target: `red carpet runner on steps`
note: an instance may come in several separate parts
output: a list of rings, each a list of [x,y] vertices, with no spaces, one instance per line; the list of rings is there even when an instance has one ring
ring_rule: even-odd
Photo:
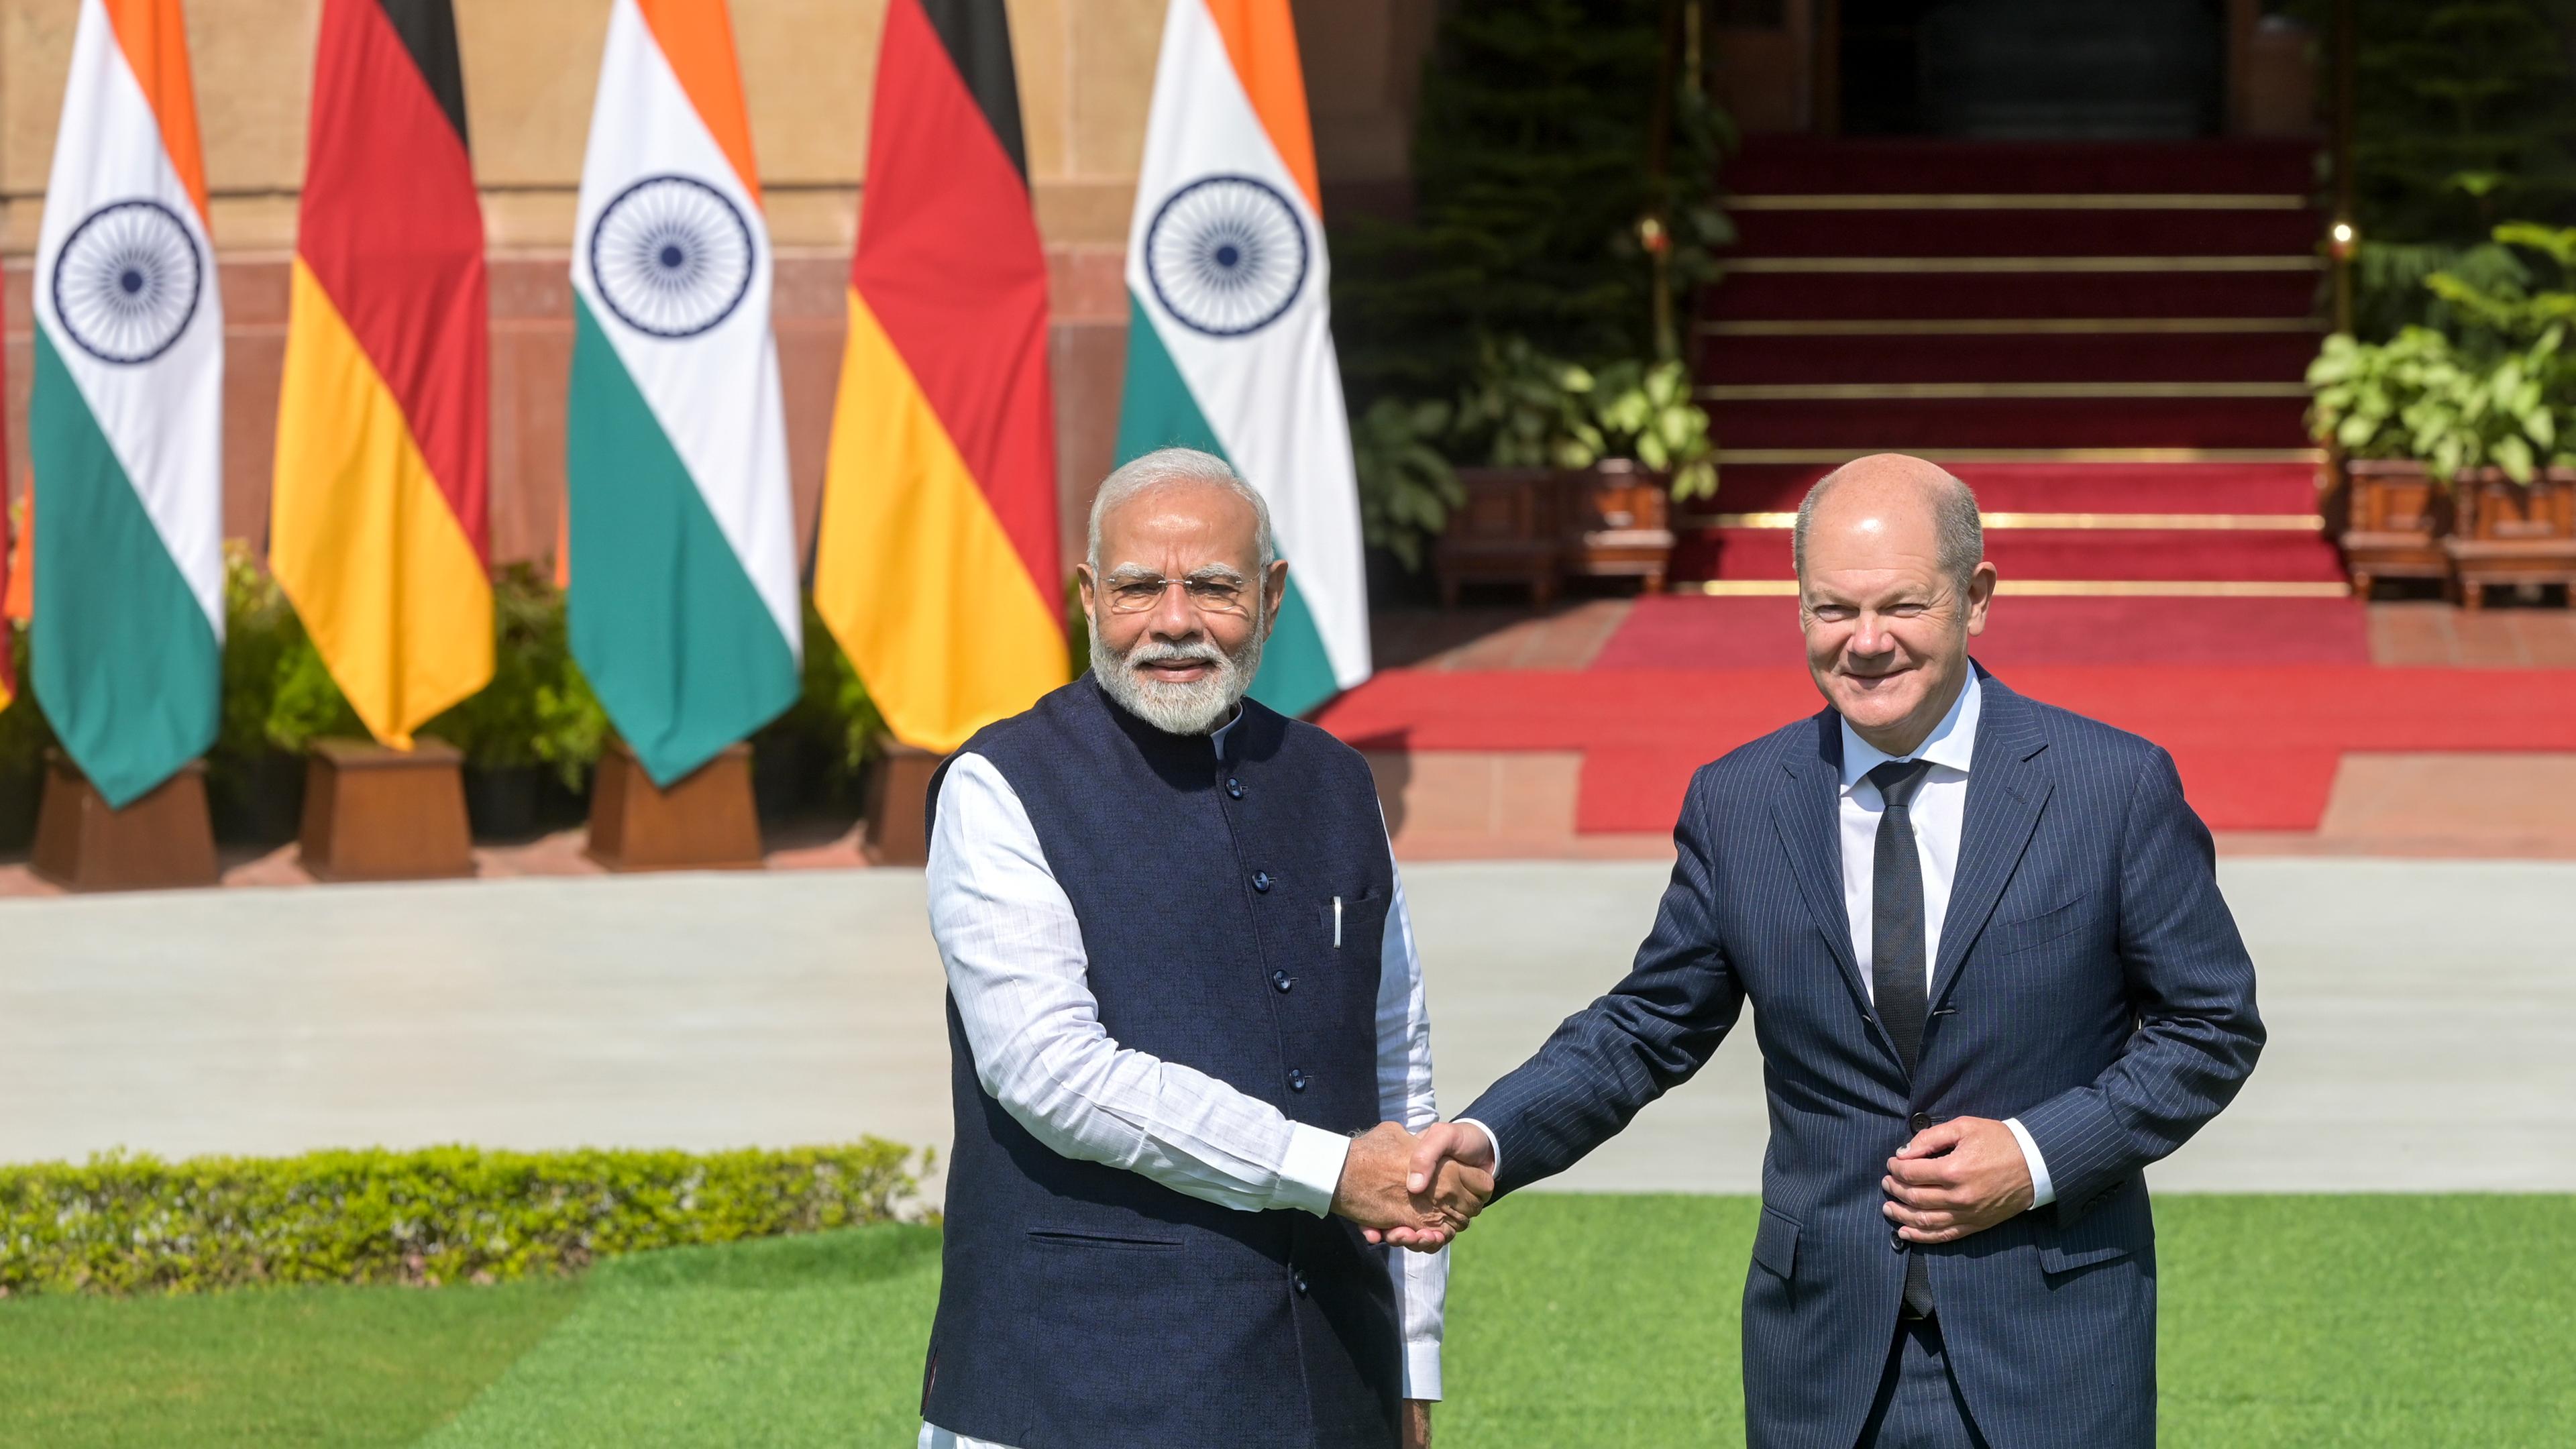
[[[1753,141],[1727,177],[1741,240],[1702,312],[1694,366],[1723,451],[1720,497],[1681,519],[1675,577],[1717,593],[1785,592],[1789,579],[1788,517],[1812,479],[1851,455],[1883,449],[1932,453],[1972,483],[1989,515],[1989,553],[2013,589],[2059,595],[2333,596],[2344,577],[2317,512],[2314,458],[2303,439],[2301,373],[2317,342],[2318,222],[2309,205],[2312,152],[2299,142],[2007,143],[1769,138]]]
[[[1819,706],[1796,635],[1788,526],[1804,489],[1829,466],[1870,450],[1930,453],[1977,489],[2005,591],[1976,654],[2016,689],[2154,738],[2174,754],[2195,807],[2218,830],[2314,831],[2345,751],[2576,750],[2576,672],[2372,668],[2365,619],[2323,534],[2299,378],[2317,340],[2318,232],[2308,148],[2276,142],[1992,144],[1759,138],[1727,176],[1742,242],[1699,320],[1695,368],[1723,450],[1720,496],[1678,519],[1677,592],[1719,596],[1644,599],[1583,673],[1391,671],[1323,711],[1321,723],[1364,749],[1580,752],[1579,831],[1668,833],[1694,768]]]

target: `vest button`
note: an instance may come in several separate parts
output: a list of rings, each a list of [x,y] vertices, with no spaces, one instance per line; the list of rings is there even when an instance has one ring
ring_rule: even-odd
[[[1307,1086],[1307,1079],[1302,1070],[1293,1070],[1289,1073],[1288,1082],[1291,1090],[1295,1092],[1303,1092]]]
[[[1245,790],[1238,778],[1229,777],[1225,783],[1225,789],[1230,797],[1239,800],[1243,798]]]
[[[1267,893],[1272,885],[1272,877],[1265,871],[1256,871],[1251,879],[1256,892]]]
[[[1294,1291],[1300,1296],[1306,1296],[1309,1291],[1308,1281],[1303,1273],[1298,1273],[1292,1276]]]
[[[1272,973],[1271,982],[1277,991],[1284,994],[1292,989],[1294,981],[1284,970],[1279,970]]]

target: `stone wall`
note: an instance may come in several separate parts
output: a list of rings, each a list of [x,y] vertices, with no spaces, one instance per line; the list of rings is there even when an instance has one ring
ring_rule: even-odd
[[[502,560],[550,553],[561,499],[563,401],[570,346],[568,259],[578,179],[609,0],[455,0],[464,59],[468,117],[492,260],[493,545]],[[1009,0],[1035,204],[1051,267],[1060,469],[1068,545],[1112,449],[1126,319],[1121,260],[1166,0]],[[798,516],[811,539],[844,329],[843,287],[863,183],[874,66],[885,0],[733,0],[732,10],[777,263],[776,317]],[[188,0],[188,20],[227,326],[226,533],[255,540],[263,537],[287,291],[320,0]],[[1419,63],[1430,42],[1437,0],[1296,0],[1327,204],[1382,205],[1402,195]],[[26,485],[24,406],[29,374],[29,273],[77,8],[75,0],[0,0],[0,305],[6,308],[8,475],[12,497]]]

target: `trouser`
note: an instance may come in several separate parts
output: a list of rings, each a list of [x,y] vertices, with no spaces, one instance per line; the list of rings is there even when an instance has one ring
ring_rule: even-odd
[[[1986,1449],[1949,1365],[1937,1317],[1901,1320],[1870,1412],[1858,1440],[1858,1449]]]

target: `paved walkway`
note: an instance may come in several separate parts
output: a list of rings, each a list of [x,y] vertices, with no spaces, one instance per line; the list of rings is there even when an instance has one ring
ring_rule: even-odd
[[[167,1154],[282,1153],[323,1145],[786,1145],[877,1135],[945,1147],[949,1130],[940,989],[916,872],[876,870],[647,878],[555,879],[0,902],[0,1162],[70,1157],[117,1145]],[[2159,1187],[2197,1190],[2576,1189],[2576,953],[2567,936],[2576,864],[2246,859],[2222,863],[2224,884],[2257,955],[2274,1045],[2236,1108],[2155,1175]],[[1555,1022],[1617,977],[1649,919],[1664,873],[1652,863],[1421,864],[1406,873],[1429,966],[1442,1100],[1454,1110],[1531,1049]],[[1755,1185],[1766,1125],[1749,1029],[1695,1082],[1656,1106],[1561,1184],[1601,1190],[1745,1191]]]

